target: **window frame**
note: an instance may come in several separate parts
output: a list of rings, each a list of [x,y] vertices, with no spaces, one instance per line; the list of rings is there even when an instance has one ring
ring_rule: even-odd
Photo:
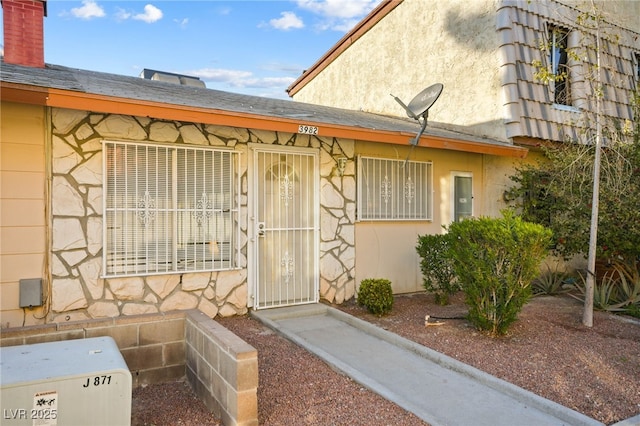
[[[451,187],[450,191],[451,203],[451,222],[461,221],[463,219],[469,217],[474,217],[475,209],[474,182],[473,172],[453,171],[451,173]],[[456,186],[457,180],[456,178],[469,178],[471,183],[471,193],[469,194],[470,198],[471,211],[469,215],[459,218],[456,217],[457,212],[456,191],[459,188]]]
[[[434,188],[433,183],[433,163],[429,161],[412,161],[361,155],[357,157],[357,198],[356,221],[370,221],[383,222],[398,221],[402,222],[413,221],[433,221]],[[383,180],[382,174],[370,176],[368,172],[371,168],[368,162],[378,162],[380,166],[385,165],[386,170],[394,174],[390,180],[387,174]],[[407,167],[412,168],[413,172],[414,183],[407,182],[406,178],[400,179],[402,173]],[[407,213],[407,207],[412,203],[414,198],[423,205],[413,213]],[[404,202],[398,202],[399,198],[393,195],[401,190]],[[389,204],[391,199],[391,206],[382,210],[381,203]],[[416,172],[416,167],[425,169],[421,172]],[[419,183],[417,179],[418,173],[422,173]],[[372,194],[377,200],[371,199]],[[404,182],[401,186],[400,182]]]
[[[103,224],[102,277],[107,278],[194,273],[238,269],[240,232],[239,218],[240,210],[240,180],[238,174],[238,152],[230,149],[189,145],[113,140],[102,140],[103,162],[103,201],[102,212]],[[217,235],[209,241],[196,241],[197,233],[195,225],[203,235],[211,229],[223,229],[227,239],[219,241]],[[189,154],[202,160],[202,166],[211,176],[203,178],[192,170],[192,164],[186,162]],[[188,193],[199,184],[204,185],[199,199],[194,192],[189,199],[194,206],[179,205],[180,192]],[[148,189],[142,194],[140,187],[132,188],[134,184],[127,181],[132,173],[136,177],[135,187],[140,186],[143,179],[147,185],[156,188],[152,197]],[[138,150],[144,151],[146,157],[131,159],[126,157],[130,151],[138,155]],[[149,220],[155,220],[161,216],[164,221],[147,229]],[[162,154],[165,168],[156,168],[161,162],[157,160]],[[127,153],[118,161],[115,156],[120,155],[118,150],[123,150]],[[114,230],[115,223],[122,223],[124,230]],[[140,248],[154,246],[153,254],[149,255],[150,250]],[[197,184],[181,175],[192,177],[198,180]],[[216,200],[207,200],[207,194],[212,194]],[[181,180],[183,190],[177,189]],[[185,218],[192,218],[186,226]],[[130,230],[143,227],[142,231]],[[161,185],[169,185],[161,190]]]
[[[633,68],[632,70],[634,86],[633,85],[634,90],[640,90],[640,52],[633,52],[632,57],[632,64]]]
[[[550,81],[550,87],[552,94],[552,100],[554,105],[562,107],[573,107],[571,77],[571,67],[569,57],[569,43],[571,30],[565,27],[554,24],[547,24],[547,34],[549,46],[549,52],[548,57],[550,74],[554,77]]]

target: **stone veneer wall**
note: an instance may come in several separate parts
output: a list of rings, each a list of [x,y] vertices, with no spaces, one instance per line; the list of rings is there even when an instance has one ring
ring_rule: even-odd
[[[241,231],[241,256],[238,270],[109,279],[101,279],[102,257],[102,196],[102,140],[123,140],[227,147],[248,154],[248,143],[258,143],[315,148],[320,150],[321,200],[320,297],[339,304],[355,295],[354,271],[355,265],[354,231],[355,205],[354,141],[220,126],[159,120],[149,118],[105,114],[54,108],[51,112],[52,140],[51,212],[50,307],[46,321],[62,322],[125,315],[135,315],[185,309],[198,309],[210,317],[243,314],[247,312],[248,287],[247,280],[247,155],[240,155],[241,199],[240,225]],[[338,176],[335,158],[342,156],[349,158],[344,176]]]
[[[0,343],[2,347],[107,336],[114,339],[132,375],[132,385],[136,387],[145,384],[159,383],[187,378],[196,394],[215,415],[226,425],[258,425],[257,389],[258,385],[258,365],[257,350],[224,327],[197,310],[162,313],[90,320],[3,329]]]

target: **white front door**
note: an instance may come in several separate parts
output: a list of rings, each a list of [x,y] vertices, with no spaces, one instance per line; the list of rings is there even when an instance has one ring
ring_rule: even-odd
[[[318,224],[319,198],[317,160],[317,151],[313,150],[264,146],[253,148],[253,215],[249,225],[253,227],[253,292],[256,309],[318,302]]]

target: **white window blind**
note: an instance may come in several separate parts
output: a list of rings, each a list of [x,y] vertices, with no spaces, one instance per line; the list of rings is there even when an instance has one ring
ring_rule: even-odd
[[[432,220],[432,189],[432,164],[428,162],[423,162],[363,157],[358,157],[358,185],[357,216],[359,220],[388,220],[392,221],[407,220]]]
[[[104,141],[104,174],[105,178],[104,197],[104,242],[104,270],[106,276],[143,275],[177,272],[231,269],[235,267],[238,211],[237,182],[235,171],[235,153],[231,151],[189,147],[181,147]]]

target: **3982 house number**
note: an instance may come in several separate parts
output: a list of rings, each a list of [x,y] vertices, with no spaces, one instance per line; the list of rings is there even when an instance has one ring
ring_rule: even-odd
[[[304,134],[317,135],[318,133],[318,127],[314,126],[304,125],[299,125],[298,129],[298,133],[300,134]]]
[[[82,387],[87,388],[91,386],[94,386],[109,385],[111,380],[111,376],[108,376],[105,375],[101,376],[91,377],[87,378],[86,383]]]

